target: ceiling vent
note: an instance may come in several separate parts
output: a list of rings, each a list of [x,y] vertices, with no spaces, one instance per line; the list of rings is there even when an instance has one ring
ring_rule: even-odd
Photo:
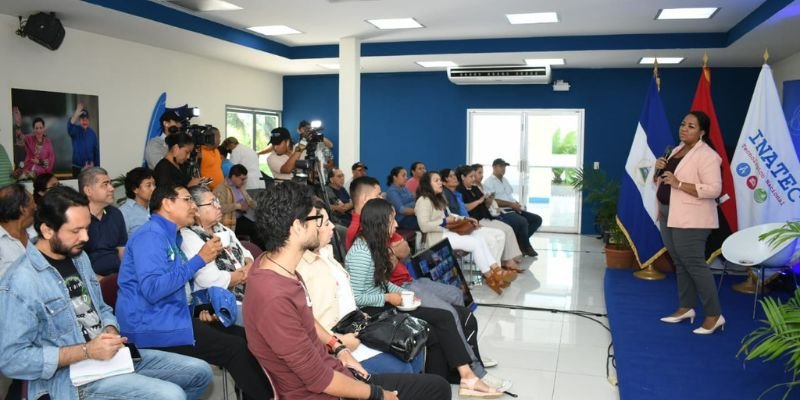
[[[449,80],[454,83],[460,85],[518,84],[549,84],[551,80],[551,69],[549,65],[547,66],[475,66],[449,67],[447,71]]]

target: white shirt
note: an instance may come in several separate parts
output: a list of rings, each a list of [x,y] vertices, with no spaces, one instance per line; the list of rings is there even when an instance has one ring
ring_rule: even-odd
[[[291,180],[293,176],[291,173],[281,173],[280,170],[283,165],[287,162],[290,157],[288,153],[283,155],[277,155],[274,151],[268,156],[267,161],[268,165],[272,171],[274,179],[279,180]]]
[[[25,254],[25,248],[19,240],[13,237],[0,225],[0,277],[2,277],[8,268],[21,256]],[[37,234],[32,225],[26,229],[29,238],[29,242],[36,238]]]
[[[264,181],[261,180],[261,175],[258,158],[256,151],[242,144],[238,144],[231,152],[230,160],[234,165],[241,164],[247,169],[248,173],[245,189],[265,189]]]
[[[512,202],[518,202],[514,197],[514,191],[508,180],[504,176],[501,180],[494,175],[491,175],[483,181],[484,191],[485,194],[494,193],[496,199]]]
[[[219,287],[227,289],[230,283],[231,273],[227,271],[220,270],[215,261],[211,261],[196,272],[194,276],[194,292],[212,287]],[[205,243],[199,236],[188,228],[183,228],[180,232],[183,239],[181,249],[189,260],[196,255]],[[223,246],[223,251],[229,251],[233,247],[239,247],[242,251],[243,257],[253,259],[252,255],[240,242],[233,231],[219,224],[223,231],[228,234],[230,238],[227,242],[227,246]],[[243,265],[236,265],[236,269],[240,269]]]

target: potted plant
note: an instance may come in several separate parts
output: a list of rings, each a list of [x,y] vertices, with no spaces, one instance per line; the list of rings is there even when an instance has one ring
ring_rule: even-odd
[[[787,399],[791,390],[800,383],[798,379],[800,375],[800,289],[796,289],[792,298],[785,303],[768,297],[763,298],[760,303],[767,319],[763,321],[764,325],[747,335],[743,340],[743,344],[736,356],[744,354],[746,360],[761,358],[768,362],[785,356],[787,369],[792,371],[792,381],[774,385],[766,389],[763,395],[777,388],[785,387],[784,399]],[[800,239],[800,222],[789,222],[785,225],[762,235],[758,238],[773,246],[777,246],[791,240]]]
[[[587,172],[578,168],[575,174],[575,181],[574,186],[576,190],[584,190],[586,194],[585,201],[593,206],[595,213],[595,225],[602,237],[605,244],[607,265],[611,268],[631,268],[637,265],[635,257],[628,240],[617,221],[617,206],[621,187],[619,182],[609,179],[602,170],[591,170]]]

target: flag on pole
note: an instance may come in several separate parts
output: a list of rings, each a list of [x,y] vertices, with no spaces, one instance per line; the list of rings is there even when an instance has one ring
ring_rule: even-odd
[[[654,165],[657,158],[662,155],[667,147],[673,144],[664,108],[658,92],[656,78],[654,75],[649,86],[631,148],[625,166],[617,212],[619,226],[625,233],[642,268],[649,266],[665,251],[656,219],[657,213],[656,184],[653,179],[655,171]]]
[[[708,262],[720,254],[722,242],[732,233],[738,231],[738,226],[736,210],[736,200],[729,160],[722,136],[711,95],[711,72],[709,68],[704,66],[698,83],[695,96],[690,110],[702,111],[709,116],[710,126],[708,134],[712,145],[722,160],[722,190],[719,199],[720,226],[712,232],[707,241],[706,254]]]
[[[765,223],[795,221],[800,219],[800,164],[791,139],[770,67],[765,62],[759,75],[744,124],[737,144],[731,164],[737,202],[738,227],[742,229]]]

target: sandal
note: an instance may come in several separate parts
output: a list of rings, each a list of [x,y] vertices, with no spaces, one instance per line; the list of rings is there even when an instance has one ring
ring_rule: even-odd
[[[505,265],[500,268],[502,268],[506,270],[512,271],[518,274],[520,274],[524,272],[524,270],[523,269],[513,265]]]
[[[495,388],[489,386],[484,383],[487,387],[489,391],[480,391],[475,388],[480,381],[479,377],[475,377],[468,379],[461,379],[459,387],[459,396],[462,397],[487,398],[500,398],[504,393]]]
[[[498,281],[493,274],[484,275],[484,280],[487,286],[492,290],[498,295],[502,294],[503,289],[508,285],[504,286],[505,282]]]

